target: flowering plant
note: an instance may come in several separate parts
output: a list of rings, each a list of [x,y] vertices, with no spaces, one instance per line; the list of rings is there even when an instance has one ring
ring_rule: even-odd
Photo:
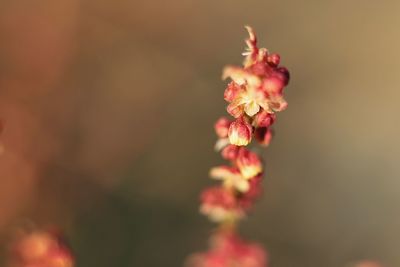
[[[276,120],[276,113],[285,109],[288,105],[283,96],[283,90],[289,81],[289,71],[284,67],[280,67],[280,55],[268,52],[267,48],[258,48],[256,36],[252,28],[246,26],[250,38],[246,39],[247,49],[243,54],[245,58],[242,67],[236,66],[226,66],[223,71],[223,80],[228,78],[231,80],[224,92],[224,99],[228,102],[227,111],[234,119],[232,120],[225,117],[219,118],[215,124],[215,131],[219,139],[216,144],[216,150],[220,152],[223,158],[229,161],[230,165],[219,166],[211,169],[210,174],[211,178],[221,181],[221,185],[211,187],[204,190],[201,194],[201,213],[208,216],[210,220],[220,225],[210,239],[210,247],[209,251],[192,255],[189,259],[188,266],[195,267],[266,267],[268,263],[266,251],[259,245],[247,242],[240,238],[236,230],[237,223],[244,218],[262,192],[263,165],[260,156],[246,147],[255,139],[262,146],[268,146],[272,137],[272,125]]]

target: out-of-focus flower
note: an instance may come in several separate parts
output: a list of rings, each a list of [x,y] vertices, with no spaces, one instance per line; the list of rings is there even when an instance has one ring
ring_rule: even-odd
[[[240,146],[245,146],[251,141],[252,137],[252,127],[248,121],[243,117],[240,117],[230,124],[228,135],[230,143],[233,145]]]
[[[210,177],[211,177],[218,180],[222,180],[225,187],[229,188],[233,187],[239,191],[240,192],[246,192],[249,188],[249,182],[242,175],[240,171],[236,168],[231,167],[227,166],[218,166],[220,167],[215,167],[210,170]]]
[[[226,138],[228,135],[229,127],[231,123],[231,122],[228,118],[224,117],[222,117],[215,123],[214,127],[215,131],[218,136],[218,137],[222,138]]]
[[[240,148],[239,146],[228,144],[230,145],[228,145],[222,149],[221,154],[223,158],[229,160],[233,161],[236,160],[238,153],[238,152]]]
[[[271,128],[269,127],[260,127],[255,130],[255,137],[260,144],[265,147],[269,145],[271,141],[273,136],[273,132]]]
[[[274,114],[269,113],[264,110],[261,110],[255,117],[253,123],[256,127],[268,127],[272,125],[275,121],[276,119],[276,115]]]
[[[220,151],[222,150],[229,145],[230,145],[230,143],[229,138],[219,138],[216,143],[214,147],[215,151],[219,152]]]
[[[270,65],[274,66],[278,66],[280,62],[280,55],[275,53],[272,54],[271,54],[267,57],[267,61]]]
[[[262,172],[262,165],[261,161],[256,153],[252,152],[245,148],[240,148],[236,161],[236,163],[241,173],[245,179],[249,179],[257,175]]]
[[[233,81],[231,82],[230,82],[224,92],[224,99],[229,102],[231,102],[236,98],[237,94],[243,90],[245,89],[241,87],[241,86],[237,84]]]
[[[74,267],[74,260],[69,249],[61,240],[58,236],[48,231],[34,231],[32,232],[23,234],[13,245],[11,257],[11,266],[16,267]]]
[[[201,203],[200,212],[208,216],[211,220],[216,222],[229,221],[235,220],[244,216],[243,212],[237,204],[237,201],[233,191],[224,187],[212,187],[203,191],[201,195]]]
[[[244,193],[239,195],[238,199],[239,205],[243,210],[250,210],[253,206],[255,202],[256,199],[261,196],[262,192],[262,184],[261,186],[262,180],[262,174],[261,174],[254,177],[249,180],[249,189]]]
[[[275,71],[274,75],[279,77],[284,83],[285,86],[287,86],[289,82],[290,78],[290,74],[287,68],[285,67],[279,67],[275,69]]]
[[[189,262],[190,266],[197,267],[267,267],[268,259],[266,252],[259,244],[246,242],[233,233],[229,232],[217,234],[210,239],[210,250],[206,252],[193,255]]]

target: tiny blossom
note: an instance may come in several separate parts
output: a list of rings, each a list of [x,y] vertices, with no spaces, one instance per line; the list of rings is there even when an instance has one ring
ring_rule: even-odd
[[[256,153],[250,151],[244,148],[240,148],[236,161],[236,163],[241,173],[245,179],[249,179],[257,175],[262,172],[262,165],[261,161]]]
[[[243,210],[247,210],[251,209],[255,201],[262,193],[262,189],[261,185],[262,181],[262,174],[261,174],[249,180],[249,189],[244,193],[240,194],[238,198],[239,204],[239,205]]]
[[[261,127],[256,129],[255,134],[254,134],[256,139],[259,143],[260,144],[265,147],[269,145],[272,139],[273,135],[273,131],[268,127]]]
[[[247,121],[244,117],[241,117],[232,122],[229,128],[228,134],[230,143],[234,145],[241,146],[245,146],[249,143],[250,143],[252,136],[252,127]]]
[[[275,122],[276,116],[277,115],[269,113],[263,110],[262,110],[255,116],[254,121],[254,125],[257,127],[268,127],[272,125]]]
[[[272,54],[271,54],[267,57],[267,61],[270,65],[277,66],[279,65],[280,61],[280,55],[275,53]]]
[[[230,143],[229,138],[219,138],[216,143],[214,147],[215,151],[219,152],[220,151],[222,150],[229,145],[230,145]]]
[[[285,86],[288,85],[290,78],[290,74],[287,68],[285,67],[280,67],[276,69],[275,75],[280,77],[281,80],[285,82],[284,83]]]
[[[228,135],[229,127],[231,123],[231,122],[228,118],[224,117],[221,117],[215,124],[214,126],[216,134],[221,138],[226,138]]]
[[[246,148],[254,138],[264,147],[270,143],[272,138],[272,126],[276,119],[276,113],[285,109],[287,105],[283,95],[285,86],[289,83],[289,72],[285,67],[279,66],[281,61],[279,54],[270,54],[266,48],[258,48],[256,36],[252,28],[246,27],[250,37],[246,40],[247,48],[243,54],[245,58],[242,67],[236,66],[228,66],[224,68],[222,78],[231,80],[224,91],[224,98],[228,103],[226,110],[234,118],[234,122],[222,116],[214,125],[218,138],[215,148],[223,158],[229,161],[231,165],[226,165],[215,167],[210,170],[210,178],[221,181],[221,184],[207,189],[202,192],[200,198],[201,203],[200,212],[209,217],[211,221],[219,223],[220,226],[211,240],[209,250],[203,253],[196,253],[189,258],[188,267],[268,267],[267,255],[265,251],[260,245],[243,241],[235,231],[237,222],[246,216],[262,193],[263,164],[259,156],[254,152]]]
[[[200,212],[208,216],[212,221],[219,222],[224,221],[228,221],[243,217],[244,215],[242,210],[239,206],[236,198],[231,190],[221,187],[212,187],[203,191],[201,195],[201,203]]]
[[[224,92],[224,99],[229,102],[231,102],[236,98],[237,94],[238,93],[243,90],[245,89],[240,87],[242,86],[240,86],[233,81],[231,83],[230,82]]]
[[[242,175],[239,169],[227,166],[218,166],[220,167],[215,167],[210,170],[210,177],[216,179],[223,180],[224,185],[229,188],[232,187],[236,188],[239,192],[244,192],[248,191],[249,187],[249,182]]]
[[[228,144],[230,145],[228,145],[222,149],[221,154],[221,155],[224,159],[231,160],[236,160],[240,148],[239,146]]]
[[[235,67],[226,67],[224,71],[223,77],[228,77],[232,79],[235,83],[243,86],[243,88],[239,88],[231,102],[227,108],[227,110],[232,116],[237,117],[241,116],[245,112],[249,117],[254,115],[260,110],[260,106],[268,109],[268,103],[266,99],[265,92],[261,90],[262,80],[258,76],[251,73],[245,70]]]

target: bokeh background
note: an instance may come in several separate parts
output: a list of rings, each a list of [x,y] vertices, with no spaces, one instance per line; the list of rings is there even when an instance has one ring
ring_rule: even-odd
[[[220,78],[224,64],[240,64],[246,35],[243,25],[250,24],[256,29],[261,45],[281,54],[283,64],[291,70],[292,78],[286,92],[289,108],[281,114],[275,127],[277,135],[272,144],[263,154],[267,164],[265,194],[250,217],[242,224],[242,233],[246,238],[259,241],[269,250],[272,267],[338,267],[362,259],[375,259],[388,266],[400,266],[400,170],[399,157],[400,147],[399,107],[400,66],[400,1],[364,1],[360,0],[310,1],[243,1],[221,0],[216,1],[58,0],[0,0],[0,116],[5,125],[0,139],[4,150],[0,158],[0,235],[3,248],[0,258],[4,260],[7,241],[14,230],[27,224],[39,227],[57,225],[64,230],[76,254],[78,267],[182,266],[186,255],[205,248],[212,225],[198,213],[198,195],[202,188],[213,183],[208,178],[208,169],[222,161],[212,148],[215,141],[212,125],[218,116],[225,114],[222,96],[225,84]]]

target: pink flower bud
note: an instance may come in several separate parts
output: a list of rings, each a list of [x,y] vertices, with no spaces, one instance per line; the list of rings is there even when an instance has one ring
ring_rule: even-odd
[[[262,174],[260,174],[256,176],[249,180],[249,188],[245,193],[241,194],[238,200],[239,201],[239,205],[245,210],[249,210],[253,206],[255,201],[262,193],[262,184],[261,186],[262,180]]]
[[[280,67],[276,69],[276,76],[277,74],[282,81],[283,81],[285,86],[289,83],[290,78],[290,74],[288,70],[286,70],[288,69],[284,67]]]
[[[232,102],[241,89],[241,87],[237,84],[235,82],[230,82],[224,92],[224,99],[228,102]]]
[[[224,207],[222,208],[229,209],[234,208],[236,203],[236,200],[232,192],[222,187],[212,187],[205,190],[201,193],[201,203],[206,205]]]
[[[243,115],[244,111],[244,109],[243,105],[238,103],[238,101],[234,101],[228,105],[227,108],[227,112],[231,115],[236,118],[238,118]]]
[[[275,53],[268,55],[267,62],[272,66],[278,66],[280,62],[280,55]]]
[[[268,112],[264,110],[263,110],[257,114],[255,118],[254,122],[257,127],[268,127],[274,123],[276,118],[276,115]]]
[[[232,122],[230,126],[228,134],[230,143],[233,145],[241,146],[245,146],[250,143],[252,136],[252,126],[242,117],[241,117]]]
[[[210,170],[210,177],[214,179],[221,180],[222,180],[225,187],[228,188],[234,188],[240,192],[247,192],[249,189],[249,181],[244,178],[241,174],[241,173],[237,168],[226,166],[217,166],[219,167],[215,167]]]
[[[228,135],[229,127],[231,123],[231,121],[225,117],[221,117],[215,124],[214,126],[216,134],[221,138],[226,138]]]
[[[262,165],[261,161],[256,153],[254,153],[244,148],[240,148],[236,162],[236,163],[241,173],[245,179],[249,179],[261,173],[262,171]]]
[[[273,132],[270,128],[266,127],[260,127],[255,130],[255,136],[257,140],[260,144],[264,146],[268,146],[269,145],[271,141],[273,136]]]
[[[274,100],[269,102],[269,108],[274,112],[279,112],[285,110],[287,108],[288,104],[282,96],[277,96],[279,97],[274,98]]]
[[[251,72],[256,75],[260,76],[264,76],[270,71],[270,67],[265,64],[265,62],[258,62],[250,66],[251,69]]]
[[[244,194],[245,197],[250,199],[254,200],[259,197],[262,193],[262,184],[261,186],[262,180],[262,174],[261,174],[259,175],[258,175],[249,180],[250,186],[249,190]]]
[[[221,152],[221,154],[224,159],[231,160],[236,160],[238,154],[239,148],[238,146],[232,145],[227,145]]]
[[[283,80],[279,77],[275,75],[274,75],[264,79],[262,87],[268,94],[273,95],[281,95],[284,87],[285,85]]]
[[[240,218],[244,216],[243,212],[237,204],[237,201],[234,192],[224,187],[212,187],[207,189],[202,192],[200,197],[201,201],[201,205],[200,209],[201,213],[206,215],[213,221],[220,222],[229,219],[236,218]]]

